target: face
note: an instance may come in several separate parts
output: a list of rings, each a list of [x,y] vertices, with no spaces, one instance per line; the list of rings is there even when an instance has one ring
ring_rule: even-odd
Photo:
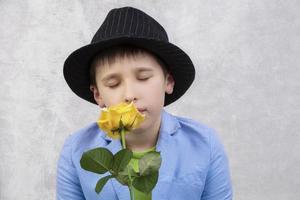
[[[92,86],[91,89],[93,91],[95,100],[101,108],[118,104],[122,101],[127,102],[133,101],[138,110],[147,116],[141,127],[147,128],[160,121],[161,111],[164,105],[165,93],[169,94],[173,93],[174,81],[171,75],[167,74],[165,77],[162,69],[153,56],[147,53],[140,54],[139,54],[134,57],[117,58],[115,63],[109,65],[106,63],[101,66],[97,66],[95,78],[96,78],[97,88]]]

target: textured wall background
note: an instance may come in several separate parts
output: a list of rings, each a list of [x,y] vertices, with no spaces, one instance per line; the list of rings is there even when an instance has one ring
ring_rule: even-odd
[[[73,0],[29,0],[0,0],[0,6],[0,73],[0,114],[0,200],[22,199],[35,200],[48,200],[55,198],[56,163],[65,138],[74,131],[96,120],[99,114],[98,107],[82,100],[73,94],[64,81],[62,70],[64,60],[72,51],[89,42],[111,8],[129,5],[139,8],[156,18],[167,30],[170,40],[186,51],[194,62],[197,71],[196,80],[185,96],[165,109],[172,113],[196,119],[216,129],[222,139],[229,157],[235,198],[239,200],[300,199],[300,122],[300,65],[300,0],[290,0],[234,0],[230,1],[214,0],[183,1],[179,0],[152,1]]]

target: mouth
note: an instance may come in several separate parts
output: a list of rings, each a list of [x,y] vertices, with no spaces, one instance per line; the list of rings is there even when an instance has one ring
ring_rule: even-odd
[[[146,109],[142,109],[138,108],[138,111],[141,113],[143,113],[147,110]]]

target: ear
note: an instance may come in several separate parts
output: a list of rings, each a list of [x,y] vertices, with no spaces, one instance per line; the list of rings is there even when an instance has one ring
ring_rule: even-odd
[[[173,76],[169,73],[167,73],[165,81],[165,92],[168,94],[172,94],[173,92],[174,87],[175,83]]]
[[[98,89],[95,85],[90,85],[90,89],[93,94],[94,98],[97,103],[101,108],[105,107],[105,105],[102,97]]]

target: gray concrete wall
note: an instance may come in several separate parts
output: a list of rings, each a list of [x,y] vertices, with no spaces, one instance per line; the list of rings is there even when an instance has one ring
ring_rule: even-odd
[[[187,52],[195,64],[197,73],[195,82],[183,98],[166,108],[170,112],[198,120],[216,129],[222,139],[229,157],[234,190],[234,200],[300,199],[300,122],[300,71],[299,66],[300,56],[300,0],[280,0],[235,0],[229,1],[213,0],[183,1],[179,0],[151,1],[130,1],[92,0],[88,1],[46,0],[0,0],[0,78],[1,82],[0,87],[0,200],[26,199],[31,200],[48,200],[55,198],[56,163],[65,138],[74,131],[96,120],[100,112],[96,106],[82,100],[73,94],[64,81],[62,70],[64,59],[75,49],[88,43],[110,9],[114,7],[129,5],[139,8],[156,18],[167,30],[171,42],[175,43]]]

